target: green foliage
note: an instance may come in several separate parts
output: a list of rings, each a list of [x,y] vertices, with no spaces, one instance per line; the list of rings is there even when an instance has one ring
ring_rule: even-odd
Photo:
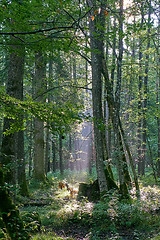
[[[40,231],[41,225],[41,220],[39,215],[38,212],[34,211],[30,212],[26,211],[22,212],[21,211],[21,215],[23,222],[25,228],[29,233],[34,232]]]
[[[72,124],[77,121],[77,122],[81,122],[83,117],[85,117],[84,115],[79,113],[79,106],[75,104],[73,105],[70,103],[65,105],[63,108],[58,106],[54,103],[46,103],[34,102],[31,97],[28,100],[22,101],[19,100],[11,97],[6,94],[2,94],[0,98],[1,108],[0,110],[2,114],[6,117],[14,120],[14,121],[11,125],[9,130],[7,130],[5,134],[15,133],[13,132],[25,129],[24,123],[22,127],[22,125],[20,120],[22,115],[24,113],[28,120],[29,118],[30,113],[31,115],[40,119],[45,122],[49,121],[51,130],[55,133],[62,133],[69,131],[71,124]],[[52,123],[54,123],[54,127],[52,129]]]
[[[160,234],[159,234],[154,237],[150,239],[152,240],[160,240]]]
[[[58,237],[54,232],[50,233],[46,233],[38,234],[34,235],[31,239],[36,240],[63,240],[63,238],[62,237]],[[68,237],[67,239],[69,239]]]
[[[146,174],[145,176],[141,176],[140,178],[140,182],[142,182],[143,186],[150,186],[154,187],[155,183],[156,184],[160,186],[160,180],[157,179],[157,184],[155,181],[155,177],[154,179],[153,173],[149,173],[151,174]]]
[[[100,202],[95,205],[93,209],[92,216],[92,220],[91,218],[92,223],[92,227],[97,233],[97,231],[102,232],[114,231],[115,227],[114,222],[112,222],[112,219],[110,215],[108,210],[109,208],[109,201],[104,201],[106,202]]]
[[[117,217],[115,218],[117,226],[121,227],[122,228],[131,228],[135,229],[140,228],[141,230],[146,227],[148,215],[145,211],[140,209],[140,205],[139,207],[138,204],[131,204],[123,203],[119,203],[117,207]]]

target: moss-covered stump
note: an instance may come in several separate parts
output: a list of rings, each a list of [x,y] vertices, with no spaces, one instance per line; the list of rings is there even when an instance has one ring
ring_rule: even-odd
[[[92,184],[80,183],[79,188],[78,197],[79,201],[82,197],[87,197],[89,201],[93,201],[94,202],[100,200],[100,191],[98,182],[98,178],[97,180],[95,180]],[[118,187],[115,182],[113,178],[111,177],[107,168],[105,170],[105,174],[107,182],[108,190],[115,189],[116,189],[117,191]]]
[[[77,197],[79,200],[83,198],[83,197],[87,197],[89,201],[93,201],[94,202],[100,200],[100,192],[98,182],[98,180],[95,180],[94,182],[90,184],[82,183],[79,184],[79,188],[78,197]]]
[[[25,212],[21,212],[21,216],[24,224],[25,230],[26,230],[30,233],[36,232],[40,231],[41,225],[41,220],[39,214],[35,211],[31,212],[23,211]]]

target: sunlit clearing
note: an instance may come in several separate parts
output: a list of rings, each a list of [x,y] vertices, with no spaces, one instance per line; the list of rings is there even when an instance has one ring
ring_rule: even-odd
[[[70,202],[69,202],[62,207],[57,213],[58,218],[59,217],[61,216],[61,217],[65,215],[67,218],[67,215],[74,214],[74,212],[82,212],[91,213],[93,209],[93,203],[89,202],[86,202],[80,203],[75,200],[74,200]]]

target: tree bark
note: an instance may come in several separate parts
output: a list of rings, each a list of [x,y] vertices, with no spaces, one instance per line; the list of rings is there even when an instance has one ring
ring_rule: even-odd
[[[104,7],[101,3],[101,12],[94,16],[94,12],[98,9],[96,9],[96,5],[94,1],[89,0],[88,5],[93,8],[92,9],[90,17],[90,31],[91,41],[90,39],[91,47],[91,54],[92,76],[92,96],[93,112],[93,116],[94,122],[93,120],[94,128],[94,137],[96,157],[96,166],[98,181],[100,190],[100,194],[101,193],[105,192],[110,189],[109,182],[107,182],[107,179],[105,175],[104,168],[105,153],[104,150],[104,142],[103,131],[105,131],[102,107],[102,62],[104,54],[104,42],[103,44],[104,36],[104,30],[105,16],[104,12],[105,6]],[[96,26],[98,26],[99,24],[100,28]],[[109,175],[108,171],[107,174]]]
[[[145,166],[146,158],[147,146],[146,148],[147,142],[147,115],[146,117],[147,112],[147,108],[148,92],[148,82],[149,64],[149,51],[148,53],[150,46],[150,35],[151,31],[150,27],[151,15],[151,9],[150,4],[151,6],[151,0],[149,5],[148,20],[148,25],[147,42],[147,46],[146,50],[147,52],[145,58],[145,68],[144,85],[144,91],[143,108],[143,126],[142,141],[143,139],[142,148],[142,165],[142,175],[146,174],[145,173]]]
[[[62,141],[62,136],[63,135],[59,134],[59,162],[60,172],[62,175],[64,171],[63,156],[63,151],[62,146],[63,148]]]
[[[138,174],[140,175],[144,175],[144,159],[142,157],[142,80],[143,82],[142,73],[142,37],[140,37],[139,42],[139,87],[138,85],[139,89],[138,108],[138,127],[137,131],[138,143],[138,147],[137,151],[138,157]],[[143,3],[141,3],[141,12],[142,18],[141,23],[141,27],[143,27],[144,18],[143,7]]]
[[[158,58],[157,73],[157,111],[160,112],[160,104],[159,106],[160,98],[160,54],[158,49],[157,54],[158,52]],[[158,141],[157,145],[158,145],[157,167],[157,176],[160,177],[160,117],[158,114],[157,118],[157,122],[158,134]],[[159,23],[158,28],[158,47],[160,44],[160,3],[159,5],[159,16],[158,25]]]
[[[55,141],[53,138],[52,143],[52,169],[54,173],[56,170],[56,152]]]
[[[44,147],[44,124],[42,120],[36,117],[34,120],[34,166],[33,177],[37,180],[44,181],[46,180],[45,167]],[[45,87],[45,64],[42,53],[40,50],[35,54],[35,95],[38,102],[43,102],[44,100],[41,94],[44,91]]]
[[[8,135],[3,135],[1,152],[2,156],[2,161],[4,165],[8,166],[8,172],[5,176],[5,180],[10,183],[15,184],[16,182],[16,172],[18,166],[18,183],[20,187],[20,193],[23,195],[29,195],[26,179],[25,171],[24,148],[24,134],[23,129],[19,131],[15,129],[16,133],[12,133]],[[6,87],[6,91],[8,95],[17,99],[23,100],[23,84],[24,62],[25,49],[22,45],[18,45],[20,43],[12,37],[12,42],[18,44],[16,45],[12,45],[10,51],[8,73],[8,77]],[[19,128],[23,126],[23,114],[17,114],[17,119],[15,120],[4,118],[4,132],[10,129],[10,128],[13,123],[17,125]]]

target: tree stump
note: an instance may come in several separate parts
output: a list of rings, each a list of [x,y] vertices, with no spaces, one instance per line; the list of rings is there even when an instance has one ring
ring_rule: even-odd
[[[91,201],[95,202],[99,200],[100,200],[100,192],[98,182],[98,180],[95,180],[94,182],[90,184],[84,183],[80,183],[79,186],[78,199],[79,200],[80,200],[84,197],[87,197],[88,200]]]

